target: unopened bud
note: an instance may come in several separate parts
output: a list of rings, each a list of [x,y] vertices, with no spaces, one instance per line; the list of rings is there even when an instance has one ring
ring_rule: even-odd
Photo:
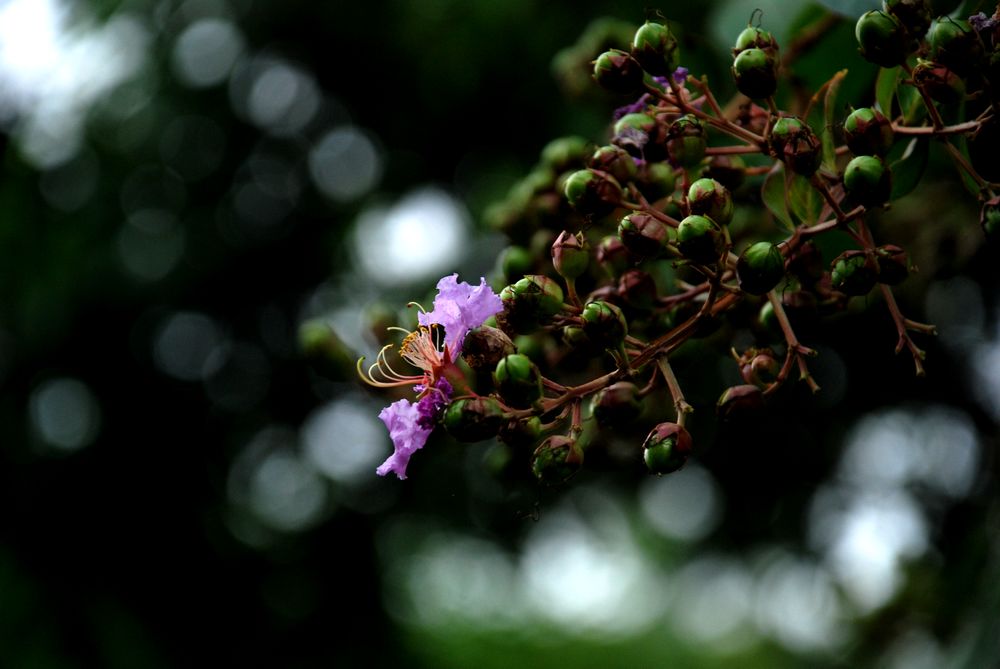
[[[878,110],[866,107],[853,110],[844,121],[844,136],[849,149],[856,155],[877,155],[884,156],[893,145],[894,134],[891,122]]]
[[[597,346],[607,349],[617,349],[622,343],[628,331],[627,321],[619,308],[605,301],[593,301],[586,304],[581,314],[582,328],[588,339]]]
[[[844,188],[852,200],[867,207],[873,207],[884,203],[888,200],[891,193],[891,173],[889,168],[879,157],[862,155],[856,157],[849,162],[844,171]]]
[[[711,264],[717,261],[721,253],[724,240],[719,227],[713,220],[704,216],[692,215],[682,220],[677,230],[677,245],[684,257],[696,263]]]
[[[562,289],[556,281],[541,275],[528,275],[515,283],[504,288],[499,295],[504,306],[504,310],[497,319],[519,333],[530,332],[559,312],[562,307],[564,296]]]
[[[499,329],[487,326],[482,326],[472,330],[466,335],[462,348],[462,357],[472,370],[476,371],[484,369],[493,370],[502,358],[516,352],[515,346],[509,337]]]
[[[723,420],[728,420],[738,416],[759,411],[764,405],[764,397],[760,388],[755,385],[738,385],[726,389],[720,397],[717,403],[717,415]]]
[[[675,189],[675,179],[674,168],[665,162],[645,162],[639,167],[636,179],[636,185],[643,196],[650,202],[655,202],[671,195]]]
[[[874,286],[877,281],[878,269],[875,261],[863,251],[854,250],[844,252],[833,261],[832,266],[831,278],[833,287],[849,296],[858,296],[867,294]]]
[[[665,224],[648,213],[636,212],[623,217],[619,224],[618,233],[622,243],[630,252],[641,258],[656,258],[663,254],[669,241],[669,232]]]
[[[688,192],[688,201],[691,214],[706,216],[719,225],[726,225],[732,220],[734,209],[732,194],[719,182],[710,178],[701,178],[690,185]]]
[[[862,57],[871,62],[886,68],[891,68],[903,63],[910,50],[910,40],[904,27],[896,17],[879,10],[872,10],[861,16],[856,25],[855,34]]]
[[[757,99],[768,98],[775,93],[777,86],[777,62],[763,50],[758,48],[749,48],[741,52],[736,56],[731,69],[737,89],[743,94],[750,98]]]
[[[633,94],[639,91],[643,82],[643,71],[639,63],[626,52],[616,49],[611,49],[599,55],[594,64],[593,77],[600,86],[615,93],[628,94]]]
[[[692,449],[692,439],[685,428],[675,423],[665,422],[656,425],[646,438],[643,444],[645,464],[652,473],[660,475],[676,471],[683,467],[687,460]]]
[[[631,47],[631,54],[646,72],[656,76],[670,76],[678,66],[679,58],[679,52],[677,40],[666,25],[647,21],[636,31]]]
[[[598,148],[590,158],[589,165],[593,169],[602,171],[612,175],[621,185],[636,180],[638,170],[635,161],[632,156],[623,147],[612,145],[606,145]]]
[[[595,172],[594,170],[580,170],[573,173],[565,180],[564,192],[567,200],[572,207],[583,216],[599,217],[608,214],[617,207],[622,195],[621,187],[615,179],[608,174]]]
[[[445,412],[443,423],[449,434],[461,442],[477,442],[496,436],[504,422],[504,413],[502,408],[496,400],[488,397],[475,397],[455,400],[450,404]]]
[[[737,264],[737,275],[740,288],[745,292],[754,295],[762,295],[773,289],[781,280],[785,274],[784,258],[777,246],[768,242],[756,242],[743,251],[739,257]]]
[[[551,253],[553,265],[559,275],[567,279],[575,279],[585,271],[589,262],[589,248],[582,233],[572,234],[564,230],[557,238],[551,248]]]
[[[669,126],[667,134],[667,150],[673,162],[686,167],[692,167],[698,165],[704,157],[706,148],[705,130],[703,124],[694,115],[683,115],[677,119]]]
[[[541,399],[543,391],[542,382],[542,376],[538,368],[525,354],[512,354],[504,357],[497,365],[493,375],[494,383],[497,391],[505,403],[512,407],[519,408],[528,408]]]
[[[539,481],[548,485],[555,485],[563,483],[579,471],[583,463],[583,451],[572,437],[558,435],[554,435],[545,439],[535,451],[532,457],[532,471]]]
[[[656,285],[652,276],[647,272],[633,268],[624,272],[619,279],[618,286],[618,294],[627,305],[635,309],[646,311],[650,310],[655,306],[658,296]]]
[[[641,412],[642,407],[637,386],[630,382],[621,381],[613,384],[595,394],[592,401],[592,410],[594,416],[601,426],[614,427],[627,425],[636,419]]]

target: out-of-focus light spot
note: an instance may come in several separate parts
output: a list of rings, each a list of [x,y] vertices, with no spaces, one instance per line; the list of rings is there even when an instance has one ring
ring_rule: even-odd
[[[794,652],[832,651],[846,640],[846,631],[838,593],[828,572],[821,567],[781,552],[769,557],[756,583],[754,602],[755,617],[758,628]]]
[[[690,464],[683,469],[667,477],[649,478],[640,489],[639,500],[644,518],[656,530],[668,538],[686,541],[696,541],[703,538],[714,529],[720,518],[720,505],[718,488],[710,474],[696,465]]]
[[[163,209],[169,211],[178,211],[186,201],[187,190],[183,182],[176,173],[159,165],[145,165],[137,168],[127,177],[121,187],[120,198],[123,211],[129,213],[143,209]]]
[[[163,131],[160,143],[160,154],[167,165],[187,181],[196,181],[212,174],[219,166],[223,158],[226,144],[225,134],[219,124],[207,117],[195,116],[182,116],[171,121]]]
[[[367,193],[377,185],[383,170],[381,154],[369,133],[356,127],[338,127],[322,137],[309,153],[309,166],[312,179],[319,190],[334,201],[344,203],[356,200]]]
[[[269,129],[273,134],[282,135],[299,131],[312,119],[319,107],[319,97],[318,90],[312,78],[297,68],[284,63],[277,62],[266,67],[255,77],[248,100],[248,112],[252,121],[260,127]]]
[[[232,22],[217,18],[205,18],[194,22],[183,31],[177,39],[172,52],[172,61],[174,72],[181,82],[193,88],[205,88],[220,84],[225,81],[237,60],[244,50],[244,37]]]
[[[29,414],[32,427],[37,436],[45,443],[56,448],[67,451],[76,450],[90,444],[97,435],[100,422],[100,411],[96,398],[90,389],[81,381],[70,378],[60,378],[46,381],[34,390],[29,401]]]
[[[671,602],[670,611],[673,623],[680,636],[699,648],[718,654],[729,654],[743,650],[756,641],[756,635],[750,623],[753,580],[746,567],[735,560],[714,556],[706,556],[687,564],[673,575],[674,595]]]
[[[972,386],[974,395],[983,407],[993,415],[994,419],[1000,422],[1000,339],[996,339],[988,343],[984,343],[977,347],[973,355],[976,362],[972,371]]]
[[[918,629],[912,629],[893,642],[882,657],[878,666],[888,669],[939,669],[943,667],[957,666],[953,663],[949,663],[947,656],[939,641],[926,631]]]
[[[190,312],[179,312],[168,317],[158,329],[153,342],[153,356],[155,364],[164,373],[179,380],[192,381],[200,380],[213,371],[205,366],[212,352],[221,341],[222,335],[218,326],[213,320],[202,314]]]
[[[377,417],[379,408],[370,402],[351,396],[331,402],[315,410],[306,420],[302,428],[302,439],[306,456],[323,474],[340,483],[362,483],[372,478],[375,469],[385,456],[386,430]]]
[[[89,201],[95,190],[100,174],[99,163],[95,155],[90,152],[79,153],[75,158],[64,164],[43,173],[39,180],[39,188],[47,203],[54,208],[67,213],[77,211]]]
[[[229,411],[248,411],[258,404],[266,395],[270,385],[271,368],[267,356],[256,346],[245,343],[224,343],[214,348],[205,361],[205,369],[211,370],[204,378],[205,389],[209,399],[217,405]]]
[[[458,265],[463,260],[469,215],[455,199],[443,191],[433,188],[426,188],[406,196],[391,208],[368,209],[360,215],[355,225],[354,245],[362,267],[373,280],[382,285],[390,285],[414,282],[437,276]]]
[[[178,224],[174,215],[167,211],[155,209],[143,209],[131,214],[119,232],[116,242],[119,258],[126,270],[135,278],[145,281],[154,281],[164,278],[177,264],[183,254],[185,238],[183,229]]]
[[[972,280],[962,275],[949,280],[933,282],[928,289],[926,299],[926,310],[929,320],[936,325],[941,335],[940,339],[945,344],[964,353],[971,353],[974,348],[983,338],[983,326],[985,322],[985,310],[980,287]]]

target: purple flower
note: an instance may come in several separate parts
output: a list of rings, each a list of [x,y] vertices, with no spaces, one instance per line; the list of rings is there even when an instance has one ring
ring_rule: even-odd
[[[401,481],[406,479],[406,470],[410,458],[415,452],[423,447],[447,405],[453,388],[444,378],[438,380],[437,385],[414,404],[406,399],[398,400],[382,410],[379,416],[388,429],[394,445],[394,452],[376,469],[377,475],[384,476],[393,471]]]
[[[685,83],[689,72],[688,68],[680,66],[674,71],[673,76],[674,82],[680,85]]]
[[[643,94],[636,102],[619,107],[613,111],[613,120],[616,121],[628,114],[643,112],[649,100],[649,94]]]
[[[502,301],[487,284],[485,278],[481,278],[480,286],[474,287],[465,282],[457,282],[457,273],[443,278],[437,284],[438,294],[434,301],[433,311],[419,314],[418,321],[423,326],[438,324],[444,327],[445,335],[445,345],[450,353],[452,360],[456,359],[461,350],[462,343],[469,330],[480,326],[485,320],[503,309]]]

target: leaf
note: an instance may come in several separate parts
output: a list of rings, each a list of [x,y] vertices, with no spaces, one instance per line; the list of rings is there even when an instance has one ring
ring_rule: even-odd
[[[907,145],[901,157],[890,164],[892,175],[892,189],[891,200],[899,199],[914,190],[919,183],[928,163],[929,149],[929,141],[913,137]]]
[[[901,73],[901,66],[891,68],[880,68],[876,83],[876,101],[883,114],[888,118],[893,119],[893,100],[896,93],[897,86]]]
[[[960,175],[963,184],[970,193],[978,197],[981,193],[981,189],[977,182],[970,176],[966,170],[956,165],[956,169]],[[967,163],[971,165],[971,161],[968,146],[967,137],[963,134],[958,135],[954,144],[957,149]]]
[[[789,212],[786,197],[786,183],[784,167],[782,163],[778,162],[767,175],[762,186],[761,196],[765,205],[774,216],[776,221],[783,230],[789,233],[794,231],[795,225]]]
[[[832,172],[836,172],[836,146],[833,131],[835,126],[836,102],[837,95],[840,85],[847,73],[847,69],[842,69],[829,80],[824,101],[824,124],[821,136],[824,168]]]
[[[896,92],[900,107],[900,111],[903,117],[903,124],[911,126],[916,125],[923,120],[927,113],[925,104],[917,88],[911,84],[901,84],[897,88]]]
[[[824,199],[816,190],[806,178],[800,175],[793,175],[787,190],[787,199],[790,211],[800,222],[809,225],[816,224],[824,204]]]

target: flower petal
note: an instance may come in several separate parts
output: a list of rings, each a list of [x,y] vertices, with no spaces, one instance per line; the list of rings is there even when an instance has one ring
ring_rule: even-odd
[[[482,276],[480,286],[474,287],[467,283],[457,281],[457,274],[443,277],[437,284],[438,291],[432,312],[418,314],[418,320],[421,325],[428,326],[435,323],[445,327],[445,343],[453,359],[460,353],[462,343],[469,330],[481,326],[486,319],[503,310],[503,305],[498,295],[493,292]]]
[[[394,452],[376,471],[378,475],[383,476],[393,471],[401,481],[406,478],[406,470],[409,460],[413,453],[424,446],[433,428],[422,427],[420,423],[421,413],[417,405],[405,399],[401,399],[384,408],[380,413],[379,417],[387,427],[394,445]]]

